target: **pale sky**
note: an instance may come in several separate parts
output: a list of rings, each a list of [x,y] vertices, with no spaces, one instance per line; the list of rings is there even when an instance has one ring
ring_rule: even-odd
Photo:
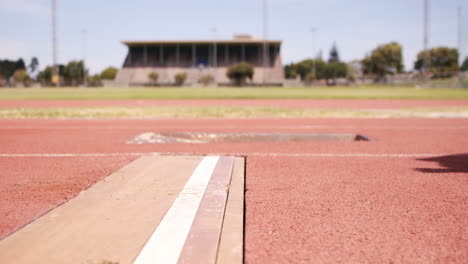
[[[73,59],[82,59],[85,52],[87,65],[93,74],[109,66],[121,67],[127,51],[121,40],[208,39],[230,39],[234,33],[246,33],[262,38],[262,0],[199,0],[195,1],[185,0],[159,1],[155,0],[58,0],[59,63],[65,63]],[[334,41],[337,43],[342,60],[347,61],[362,58],[379,44],[396,41],[403,45],[404,59],[406,69],[412,69],[417,54],[423,47],[422,32],[422,0],[269,0],[269,31],[268,38],[283,40],[282,58],[284,64],[310,57],[322,48],[325,60]],[[50,0],[0,0],[0,59],[16,59],[22,56],[28,64],[32,56],[38,56],[41,69],[52,62]],[[464,5],[464,16],[463,21],[464,31],[462,51],[465,57],[468,53],[468,0],[431,0],[431,17],[430,46],[457,47],[457,6]],[[83,29],[87,30],[86,45],[86,53],[83,47]],[[318,28],[317,33],[313,36],[310,28]],[[217,28],[217,33],[213,33],[213,28]]]

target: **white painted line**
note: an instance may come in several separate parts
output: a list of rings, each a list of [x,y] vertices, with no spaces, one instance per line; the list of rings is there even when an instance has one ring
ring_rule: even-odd
[[[368,153],[254,153],[249,152],[241,153],[215,153],[173,152],[147,152],[145,153],[0,153],[0,157],[10,158],[31,157],[49,158],[64,157],[107,157],[130,156],[163,156],[167,155],[190,156],[196,155],[201,156],[209,155],[216,156],[237,156],[242,157],[249,156],[272,157],[350,157],[364,157],[387,158],[409,158],[443,156],[454,154],[442,153]]]
[[[203,159],[195,170],[190,178],[156,229],[151,236],[149,240],[135,260],[134,264],[164,263],[168,264],[177,263],[178,260],[198,209],[204,193],[218,161],[220,156],[208,156]]]
[[[395,158],[418,157],[426,157],[441,156],[448,155],[450,154],[440,153],[433,154],[427,153],[406,154],[390,153],[379,153],[375,154],[371,153],[249,153],[245,156],[253,156],[276,157],[333,157],[364,157],[387,158]]]
[[[0,157],[52,157],[50,158],[59,157],[104,157],[125,156],[139,156],[148,155],[155,156],[160,154],[158,153],[10,153],[0,153]]]
[[[281,125],[275,126],[249,125],[227,126],[211,124],[210,125],[198,126],[177,126],[165,125],[163,130],[172,129],[205,129],[210,128],[234,129],[238,130],[239,128],[256,129],[287,129],[285,130],[294,129],[330,129],[334,128],[339,129],[382,129],[389,130],[387,129],[396,130],[425,130],[429,129],[434,130],[451,130],[468,129],[468,126],[464,125],[456,126],[403,126],[405,127],[397,126],[343,126],[335,125],[337,126],[325,125]],[[100,126],[50,126],[45,125],[33,126],[10,125],[0,127],[0,130],[15,129],[58,129],[62,130],[71,129],[90,129],[95,130],[99,129],[104,130],[148,130],[161,129],[154,126],[108,126],[104,125]]]

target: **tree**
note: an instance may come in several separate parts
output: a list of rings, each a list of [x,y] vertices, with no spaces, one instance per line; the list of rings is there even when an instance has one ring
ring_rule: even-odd
[[[337,48],[336,43],[334,43],[330,51],[329,59],[328,62],[331,63],[336,63],[340,62],[339,53]]]
[[[33,73],[37,70],[38,65],[39,67],[39,62],[37,58],[38,57],[33,57],[31,60],[30,64],[29,65],[30,72]]]
[[[39,72],[37,76],[37,80],[41,83],[41,85],[45,86],[49,86],[51,85],[51,81],[53,69],[51,66],[47,66],[43,71]]]
[[[372,51],[370,55],[367,56],[361,61],[362,65],[362,70],[364,74],[374,75],[376,78],[376,80],[384,80],[387,75],[392,74],[401,73],[403,69],[403,65],[402,46],[396,42],[392,42],[387,44],[381,45]]]
[[[148,74],[148,78],[149,78],[151,83],[154,85],[156,85],[157,81],[158,81],[159,75],[157,72],[151,72]]]
[[[113,67],[109,67],[107,68],[101,72],[100,77],[103,80],[114,80],[118,72],[118,69]]]
[[[250,64],[245,62],[241,62],[241,63],[234,64],[229,67],[227,73],[226,73],[228,78],[232,81],[233,81],[235,85],[240,86],[244,85],[247,79],[252,79],[254,74],[254,69],[253,65]]]
[[[52,84],[53,66],[47,66],[44,70],[39,72],[37,76],[37,80],[44,86],[51,86]],[[65,72],[66,66],[61,64],[59,65],[58,66],[59,72],[59,76],[61,80],[65,80]],[[67,79],[67,83],[69,80],[70,79]]]
[[[284,73],[286,78],[289,79],[293,79],[297,77],[297,72],[295,68],[295,64],[293,63],[289,64],[284,66]]]
[[[15,66],[17,70],[20,69],[26,69],[26,67],[23,59],[21,57],[19,60],[15,62]]]
[[[461,67],[460,68],[461,71],[468,71],[468,56],[467,56],[462,63]]]
[[[81,61],[71,61],[64,67],[63,71],[58,74],[62,76],[66,85],[69,85],[74,86],[85,83],[84,82],[85,70],[84,66],[83,61],[79,60]]]
[[[336,81],[336,78],[342,78],[347,77],[348,71],[348,67],[346,63],[338,62],[331,62],[333,63],[328,63],[325,67],[325,71],[324,76],[326,80],[327,78],[327,84],[330,85],[335,85]]]
[[[424,62],[428,52],[429,54],[429,72],[433,73],[433,78],[445,78],[453,76],[458,70],[458,58],[459,54],[457,49],[451,49],[447,47],[437,47],[427,51],[421,51],[418,55],[417,59],[414,64],[415,71],[416,70],[422,71],[424,68]]]
[[[308,59],[306,60],[304,60],[294,65],[295,72],[300,76],[301,80],[305,80],[307,76],[311,73],[312,73],[313,63],[314,65],[314,60]],[[315,78],[314,76],[313,78]]]
[[[25,69],[25,65],[23,60],[21,59],[20,59],[16,61],[8,60],[0,60],[0,76],[5,80],[8,82],[9,80],[17,70],[24,69]]]
[[[320,59],[313,60],[309,59],[298,62],[297,64],[293,64],[288,65],[288,70],[285,66],[285,72],[289,71],[290,76],[294,72],[294,77],[287,77],[290,78],[295,78],[298,74],[302,81],[308,81],[319,80],[328,78],[327,71],[327,63]],[[314,77],[313,70],[315,64],[315,75]]]
[[[174,76],[175,80],[175,84],[178,86],[182,86],[185,82],[187,78],[187,73],[183,72],[179,73],[178,73]]]
[[[96,74],[94,75],[88,76],[88,85],[92,87],[102,86],[100,85],[102,85],[101,78],[101,74]]]
[[[26,86],[29,84],[30,80],[30,78],[26,70],[24,69],[17,69],[13,75],[13,80],[16,86],[17,85],[22,85]]]

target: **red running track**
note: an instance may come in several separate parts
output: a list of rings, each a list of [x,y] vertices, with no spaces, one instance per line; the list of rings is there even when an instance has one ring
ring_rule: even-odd
[[[0,236],[4,236],[50,209],[67,200],[143,153],[154,152],[239,154],[247,156],[245,259],[247,263],[458,263],[465,263],[468,258],[468,153],[468,119],[230,119],[210,119],[200,120],[182,119],[178,120],[0,120],[0,129]],[[362,133],[377,140],[370,142],[245,143],[133,145],[125,144],[126,140],[146,131],[209,131]],[[33,157],[20,154],[70,154],[69,157]],[[99,157],[85,155],[101,153]]]
[[[5,108],[28,107],[34,108],[51,107],[111,107],[109,106],[120,107],[124,106],[133,107],[156,107],[185,106],[189,107],[204,106],[229,106],[233,107],[237,106],[264,107],[277,107],[307,109],[393,109],[419,107],[441,107],[468,106],[468,100],[402,100],[380,99],[373,100],[359,99],[354,100],[338,99],[259,99],[208,99],[200,100],[195,100],[49,100],[0,100],[0,108]]]

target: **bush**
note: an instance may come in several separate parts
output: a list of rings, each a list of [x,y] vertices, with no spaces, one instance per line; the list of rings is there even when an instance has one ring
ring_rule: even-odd
[[[107,68],[101,72],[100,77],[103,80],[114,80],[117,74],[118,71],[119,70],[113,67],[109,67]]]
[[[182,86],[185,82],[187,78],[187,74],[184,72],[180,72],[182,73],[177,73],[175,76],[175,84],[178,86]]]
[[[159,76],[160,75],[156,72],[150,72],[148,75],[148,77],[153,85],[155,85],[157,83]]]
[[[213,76],[209,74],[204,74],[206,75],[202,75],[199,79],[199,82],[203,84],[205,86],[209,85],[209,84],[214,82],[214,78]]]
[[[227,76],[230,80],[234,82],[235,85],[240,86],[244,85],[246,81],[247,78],[251,80],[253,78],[254,72],[254,66],[248,63],[242,62],[240,63],[234,64],[230,66],[227,72]]]
[[[95,87],[102,86],[101,77],[101,75],[100,74],[96,74],[94,75],[88,76],[88,85],[92,87]]]
[[[13,78],[15,85],[22,85],[27,86],[31,80],[26,70],[22,69],[18,69],[20,70],[16,70],[13,75]]]

